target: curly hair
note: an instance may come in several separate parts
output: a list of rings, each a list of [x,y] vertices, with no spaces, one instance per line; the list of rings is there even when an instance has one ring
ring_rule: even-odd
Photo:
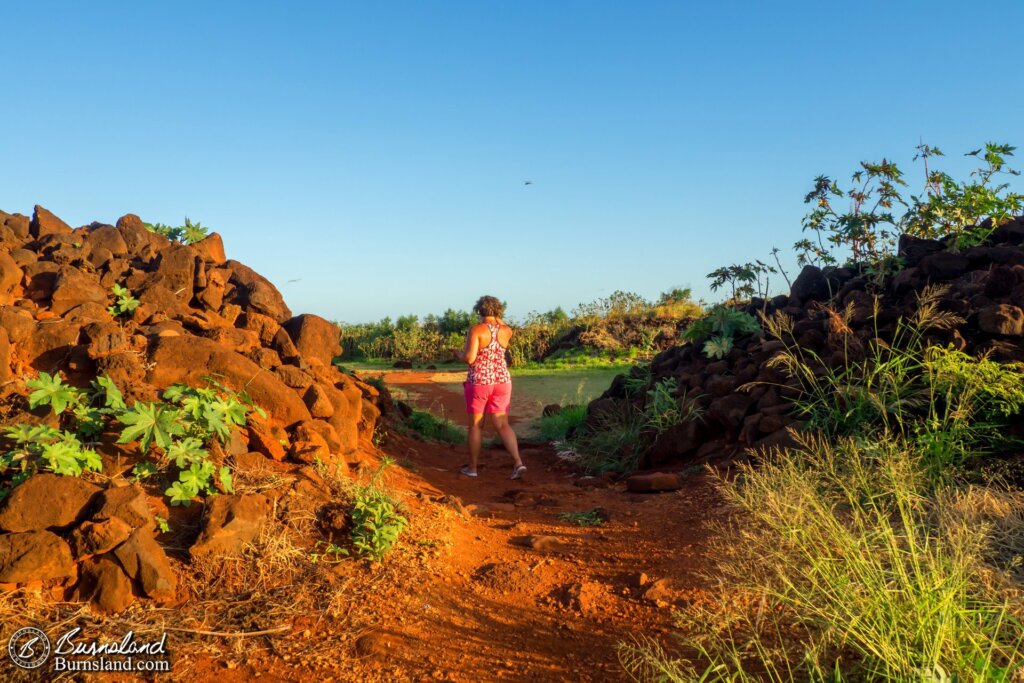
[[[493,296],[486,295],[479,298],[473,308],[474,312],[481,316],[491,316],[499,318],[503,315],[504,307],[503,303],[497,298]]]

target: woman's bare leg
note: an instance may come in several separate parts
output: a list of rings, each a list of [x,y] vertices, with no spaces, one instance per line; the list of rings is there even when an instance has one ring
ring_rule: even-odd
[[[468,423],[467,438],[468,442],[470,459],[468,471],[474,473],[477,471],[477,467],[482,441],[482,427],[484,414],[468,414]]]
[[[508,416],[504,413],[498,414],[492,414],[493,423],[506,449],[512,457],[514,461],[514,468],[523,464],[519,453],[516,434],[508,422]]]

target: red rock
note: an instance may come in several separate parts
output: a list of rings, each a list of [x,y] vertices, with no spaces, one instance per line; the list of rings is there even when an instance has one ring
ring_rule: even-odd
[[[165,337],[156,339],[149,359],[153,366],[148,375],[148,383],[161,388],[180,383],[196,386],[204,384],[204,378],[210,375],[218,375],[221,382],[236,391],[247,391],[256,404],[264,408],[271,417],[287,426],[310,418],[309,412],[300,398],[274,375],[263,370],[249,359],[233,351],[224,348],[212,340],[190,337]]]
[[[331,365],[333,358],[341,354],[342,350],[340,343],[340,329],[334,324],[321,317],[310,314],[305,314],[294,317],[282,325],[293,341],[298,350],[307,360],[316,359],[325,365]]]
[[[53,234],[69,234],[73,231],[66,223],[46,209],[36,204],[30,227],[30,234],[37,239]]]
[[[146,246],[150,245],[153,241],[153,234],[148,230],[143,222],[137,215],[131,214],[127,214],[118,219],[116,226],[124,240],[127,248],[127,252],[131,254],[138,254]]]
[[[22,583],[60,578],[74,577],[76,570],[68,544],[57,535],[48,531],[31,531],[23,533],[13,533],[0,535],[0,583]]]
[[[231,271],[231,282],[237,285],[236,291],[241,298],[237,303],[243,307],[249,306],[281,323],[292,317],[291,312],[277,288],[265,278],[238,261],[229,260],[224,263]]]
[[[192,557],[213,556],[235,556],[240,554],[246,546],[256,538],[268,518],[271,506],[268,498],[260,493],[247,495],[220,495],[208,500],[199,536],[195,543],[190,547],[189,552]]]
[[[116,518],[124,522],[132,529],[142,528],[148,530],[155,529],[155,521],[153,512],[149,504],[147,494],[137,482],[127,486],[112,486],[104,490],[99,497],[96,510],[92,516],[93,521],[101,521]]]
[[[50,310],[60,316],[83,303],[90,302],[106,305],[108,301],[108,292],[102,288],[96,279],[87,275],[80,270],[70,266],[62,266],[56,277],[51,297]]]
[[[0,251],[0,303],[13,303],[13,299],[12,294],[14,290],[21,282],[24,274],[21,268],[11,255],[4,251]]]
[[[982,331],[992,334],[1011,336],[1019,336],[1024,335],[1024,311],[1020,307],[1007,304],[997,304],[981,309],[978,314],[978,324]]]
[[[206,238],[192,245],[196,252],[205,263],[220,265],[224,264],[226,261],[225,251],[222,239],[218,233],[214,232],[209,234]]]
[[[310,412],[311,416],[316,419],[329,418],[334,415],[334,407],[327,393],[326,389],[318,384],[313,384],[308,388],[303,396],[303,399]]]
[[[125,256],[128,252],[128,246],[121,232],[117,228],[107,225],[97,227],[91,230],[85,240],[85,244],[90,248],[90,251],[101,249],[107,252],[112,256]]]
[[[131,581],[113,556],[106,555],[90,559],[83,563],[80,580],[74,594],[75,599],[82,601],[90,601],[96,610],[104,614],[116,614],[125,610],[134,600]]]
[[[91,503],[98,497],[101,488],[77,477],[40,473],[32,476],[13,489],[3,502],[0,511],[0,530],[12,532],[24,532],[67,527],[85,516]]]
[[[511,539],[511,543],[531,549],[540,552],[551,552],[560,553],[568,550],[568,546],[558,537],[543,535],[529,535],[527,536],[515,537]],[[495,505],[491,505],[491,509],[497,509]]]
[[[285,445],[281,443],[283,435],[276,432],[260,418],[252,416],[247,427],[250,448],[274,460],[279,461],[283,460],[286,455]]]
[[[72,532],[71,541],[76,557],[102,554],[110,551],[128,539],[132,531],[132,526],[118,517],[111,517],[100,521],[85,521]]]
[[[674,491],[683,487],[683,478],[679,475],[675,473],[656,472],[647,474],[636,474],[629,477],[626,482],[627,491],[640,493],[670,491]]]
[[[292,432],[290,455],[294,460],[308,464],[318,461],[326,463],[332,460],[332,454],[326,440],[318,430],[309,426],[311,421],[299,424]]]
[[[164,601],[172,599],[175,595],[177,584],[177,579],[163,550],[148,530],[139,528],[133,532],[129,539],[115,549],[114,553],[128,576],[138,581],[144,593],[155,600]]]

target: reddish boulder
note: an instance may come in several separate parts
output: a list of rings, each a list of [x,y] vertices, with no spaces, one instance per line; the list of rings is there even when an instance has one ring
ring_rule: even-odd
[[[212,374],[220,376],[220,382],[237,391],[246,390],[256,404],[264,408],[270,416],[287,426],[310,418],[309,411],[298,396],[271,373],[263,370],[249,359],[233,351],[224,348],[212,340],[196,337],[163,337],[156,340],[149,359],[153,366],[148,375],[148,383],[161,388],[177,383],[198,385],[203,383],[203,378]]]
[[[7,215],[2,224],[10,230],[15,237],[20,240],[24,240],[31,236],[30,219],[26,216],[19,214]]]
[[[96,522],[117,518],[133,529],[143,529],[150,530],[155,529],[155,521],[153,512],[149,505],[146,493],[138,483],[134,483],[128,486],[112,486],[104,490],[99,498],[96,511],[91,517]]]
[[[100,492],[100,487],[76,477],[42,473],[31,476],[13,489],[3,502],[0,512],[0,530],[12,532],[23,532],[68,527],[85,516],[90,505]]]
[[[236,291],[240,298],[236,303],[244,308],[249,307],[272,318],[280,324],[293,316],[285,303],[280,293],[270,281],[238,261],[229,260],[224,263],[231,271],[231,282],[237,286]]]
[[[1005,304],[997,304],[981,309],[978,314],[978,324],[982,331],[992,334],[1011,336],[1021,336],[1024,332],[1024,311],[1017,306]]]
[[[4,251],[0,251],[0,304],[8,304],[13,302],[12,292],[21,282],[24,274],[21,268],[12,256]]]
[[[137,215],[131,214],[127,214],[118,219],[116,226],[118,231],[124,239],[128,253],[137,254],[146,246],[150,245],[153,240],[153,234],[148,230],[143,222]]]
[[[206,263],[217,265],[221,265],[225,263],[226,259],[225,251],[222,239],[218,233],[214,232],[209,234],[206,238],[192,245],[199,257]]]
[[[87,275],[79,269],[69,266],[62,266],[57,275],[51,297],[50,310],[56,314],[61,315],[82,304],[90,302],[102,305],[106,305],[108,301],[108,293],[95,278]]]
[[[166,287],[183,302],[189,302],[193,296],[193,288],[195,279],[197,254],[190,246],[174,244],[162,251],[159,256],[155,274],[152,281]]]
[[[23,583],[34,581],[71,577],[75,575],[76,568],[68,544],[57,535],[48,531],[31,531],[29,532],[0,535],[0,583]]]
[[[155,600],[164,601],[172,599],[175,595],[177,584],[177,579],[163,550],[147,529],[136,529],[128,539],[113,551],[128,576],[138,581],[144,593]]]
[[[30,225],[30,232],[31,236],[37,239],[53,234],[69,234],[73,231],[65,222],[43,207],[36,205],[34,208],[34,213]]]
[[[199,536],[189,550],[190,555],[194,558],[205,556],[235,556],[241,553],[247,545],[256,538],[269,516],[271,506],[268,498],[260,493],[247,495],[219,495],[208,501]]]
[[[330,418],[334,413],[334,407],[326,389],[320,385],[314,383],[308,388],[303,396],[303,399],[312,417],[317,419],[326,418]]]
[[[90,601],[95,609],[104,614],[116,614],[125,610],[134,600],[131,581],[116,560],[110,554],[86,560],[82,565],[81,576],[73,597],[80,601]]]
[[[247,430],[249,439],[249,448],[277,461],[284,460],[286,453],[285,446],[282,442],[284,435],[278,432],[270,425],[260,418],[252,416],[249,421]]]
[[[326,441],[319,431],[309,426],[309,422],[299,423],[292,433],[292,443],[290,452],[292,459],[308,464],[312,464],[316,461],[327,462],[331,461],[331,452]]]
[[[336,325],[321,317],[310,314],[302,314],[287,321],[283,325],[298,350],[307,360],[316,359],[325,365],[331,365],[333,359],[342,353],[340,342],[340,330]]]
[[[128,246],[121,232],[117,228],[108,225],[104,225],[92,229],[85,240],[85,244],[89,247],[90,251],[101,250],[113,256],[125,256],[128,252]]]
[[[48,319],[39,321],[36,326],[30,342],[20,350],[29,361],[33,368],[40,371],[52,372],[68,359],[73,347],[77,345],[81,329],[80,324],[72,323],[58,319]]]

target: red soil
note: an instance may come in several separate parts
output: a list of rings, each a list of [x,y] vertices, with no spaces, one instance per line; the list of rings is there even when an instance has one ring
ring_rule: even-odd
[[[616,661],[615,644],[643,634],[663,641],[672,628],[672,608],[708,599],[699,574],[704,563],[705,523],[722,504],[704,475],[693,476],[680,491],[658,494],[628,494],[623,485],[575,477],[547,447],[524,449],[523,457],[530,470],[522,481],[509,481],[511,461],[504,450],[484,450],[477,480],[457,474],[466,459],[465,446],[454,447],[391,436],[384,449],[404,466],[393,470],[390,486],[406,493],[413,525],[382,569],[359,569],[352,561],[337,566],[341,573],[376,573],[374,589],[356,596],[346,623],[295,624],[291,636],[309,628],[307,645],[297,648],[282,639],[268,648],[250,642],[241,654],[188,663],[189,679],[217,678],[221,682],[259,680],[376,681],[434,680],[449,681],[600,681],[625,679]],[[609,519],[600,527],[582,527],[559,518],[559,513],[601,508]],[[529,537],[551,537],[538,544],[562,544],[558,550],[533,549],[519,544]],[[321,644],[337,643],[325,652]]]

